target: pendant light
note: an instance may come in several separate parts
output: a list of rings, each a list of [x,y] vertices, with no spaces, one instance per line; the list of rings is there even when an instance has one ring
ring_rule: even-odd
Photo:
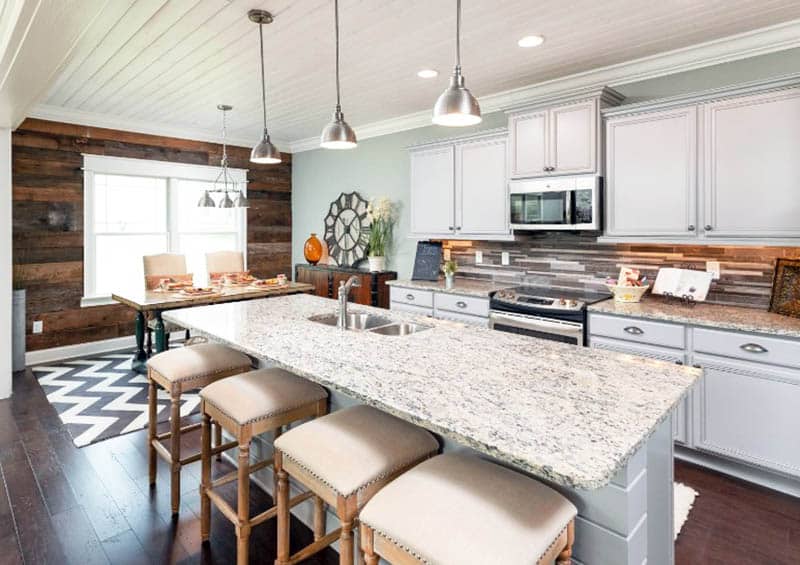
[[[203,195],[198,203],[198,207],[205,208],[217,207],[222,208],[245,208],[249,207],[249,203],[244,193],[243,188],[239,188],[231,176],[228,169],[227,142],[227,123],[226,119],[227,113],[233,106],[220,104],[216,108],[221,111],[223,116],[222,123],[222,155],[220,163],[220,171],[213,183],[211,189],[205,190]],[[211,196],[212,193],[217,194],[222,193],[223,197],[217,206]],[[231,197],[231,192],[236,196],[235,202]]]
[[[263,133],[261,141],[252,149],[250,159],[251,162],[259,164],[275,164],[280,163],[282,159],[279,151],[271,142],[267,127],[265,78],[264,59],[263,30],[263,25],[272,23],[273,17],[268,11],[256,9],[248,11],[248,16],[251,21],[259,25],[261,79],[262,93],[263,127]],[[239,201],[244,197],[240,193]]]
[[[464,79],[461,73],[460,48],[461,22],[461,0],[457,0],[456,64],[448,87],[440,96],[434,106],[432,120],[434,124],[452,127],[459,127],[473,125],[482,121],[479,103],[464,85]]]
[[[198,207],[208,208],[213,207],[217,207],[213,199],[212,199],[208,190],[206,190],[198,203]]]
[[[353,130],[345,121],[341,110],[340,99],[339,44],[339,23],[338,0],[334,0],[335,14],[335,29],[336,49],[335,53],[336,67],[336,107],[334,112],[332,121],[327,124],[322,132],[320,146],[327,149],[348,149],[355,148],[357,144],[356,136]]]

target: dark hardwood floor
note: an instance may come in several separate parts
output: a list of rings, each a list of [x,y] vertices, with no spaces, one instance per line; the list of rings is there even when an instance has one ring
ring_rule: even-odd
[[[183,472],[180,519],[172,521],[169,506],[168,469],[161,463],[157,488],[149,489],[144,430],[77,449],[30,371],[15,374],[13,398],[0,403],[0,565],[21,563],[36,564],[92,564],[187,563],[223,564],[236,562],[234,527],[215,510],[212,515],[212,542],[202,547],[199,537],[199,462],[186,467]],[[676,463],[675,477],[701,492],[676,544],[676,565],[713,564],[800,564],[800,501],[690,464]],[[274,521],[254,529],[251,539],[251,563],[273,563],[275,550]],[[294,520],[292,535],[294,549],[310,541],[311,535],[306,527]],[[271,505],[270,497],[257,488],[251,488],[251,504],[255,513]],[[330,549],[308,564],[338,564],[337,555]],[[195,449],[199,443],[196,434],[189,434],[184,442],[186,449]],[[233,468],[223,461],[214,466],[216,476]],[[229,502],[234,503],[235,485],[230,485]]]

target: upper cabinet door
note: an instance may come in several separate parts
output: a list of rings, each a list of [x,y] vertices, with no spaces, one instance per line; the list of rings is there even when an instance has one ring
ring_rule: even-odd
[[[705,204],[704,233],[706,237],[800,237],[800,89],[796,88],[731,99],[705,104]]]
[[[491,234],[509,234],[508,201],[506,173],[507,138],[504,135],[456,144],[456,236]]]
[[[455,191],[454,176],[454,145],[446,145],[427,149],[415,150],[410,153],[411,168],[410,172],[411,190],[411,233],[426,236],[439,234],[449,236],[453,233],[455,228],[454,213],[454,195]]]
[[[510,178],[521,178],[548,175],[548,111],[544,109],[524,114],[514,115],[509,118],[510,146],[512,150],[510,161]]]
[[[557,107],[550,110],[549,121],[550,138],[549,165],[554,174],[594,173],[597,168],[597,101],[591,100],[578,103]]]
[[[607,150],[607,197],[606,216],[607,234],[611,236],[646,236],[695,237],[698,228],[696,224],[697,164],[697,111],[695,105],[671,110],[609,119],[606,125]]]

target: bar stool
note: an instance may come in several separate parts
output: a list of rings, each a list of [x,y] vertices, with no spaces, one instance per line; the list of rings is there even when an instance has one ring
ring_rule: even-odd
[[[368,406],[356,406],[338,411],[290,430],[275,440],[275,468],[278,477],[277,504],[278,532],[276,565],[294,564],[306,559],[338,540],[341,565],[352,565],[354,552],[352,531],[360,509],[375,493],[390,481],[410,468],[433,455],[438,449],[438,443],[430,433],[416,426]],[[321,524],[315,520],[314,542],[290,556],[289,522],[290,518],[289,476],[310,490],[335,509],[341,527],[325,536],[324,513]]]
[[[279,437],[283,426],[305,419],[324,415],[327,411],[327,392],[321,387],[282,369],[271,368],[251,371],[224,379],[209,385],[201,391],[202,405],[202,468],[200,492],[201,496],[201,538],[203,542],[209,540],[211,503],[215,504],[225,517],[235,525],[237,538],[237,564],[246,565],[248,561],[248,543],[251,529],[276,515],[277,510],[275,506],[251,518],[249,504],[249,475],[272,464],[274,459],[267,459],[254,464],[250,463],[250,443],[254,435],[272,431]],[[214,452],[211,448],[210,425],[213,419],[235,438],[234,445],[238,445],[238,470],[211,482],[211,457]],[[233,509],[215,489],[237,480],[237,509]],[[290,507],[312,497],[314,493],[306,492],[289,501]],[[315,504],[316,513],[315,522],[323,523],[321,518],[322,506],[321,501]]]
[[[200,459],[200,453],[181,458],[181,434],[200,428],[200,423],[180,427],[180,406],[182,392],[201,388],[217,380],[249,370],[252,365],[250,358],[234,349],[216,343],[200,343],[163,352],[152,357],[147,361],[149,388],[148,400],[149,405],[148,443],[149,459],[149,480],[151,487],[156,481],[157,454],[171,465],[171,507],[173,515],[178,513],[180,501],[180,472],[182,466]],[[169,394],[171,403],[170,416],[170,431],[157,435],[157,389],[158,385]],[[236,445],[221,446],[221,429],[217,427],[215,437],[216,441],[215,454]],[[171,441],[169,450],[163,443],[166,439]]]
[[[433,563],[441,565],[482,565],[488,563],[502,563],[506,565],[551,564],[570,564],[574,538],[574,519],[577,513],[575,506],[554,490],[535,480],[495,464],[465,454],[447,453],[430,459],[413,468],[380,491],[362,510],[360,520],[362,547],[367,565],[377,565],[379,557],[398,565]]]

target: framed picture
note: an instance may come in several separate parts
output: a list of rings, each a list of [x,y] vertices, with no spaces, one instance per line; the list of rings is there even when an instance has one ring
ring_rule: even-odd
[[[774,276],[769,311],[780,314],[796,317],[800,317],[800,259],[782,259],[777,259]]]

